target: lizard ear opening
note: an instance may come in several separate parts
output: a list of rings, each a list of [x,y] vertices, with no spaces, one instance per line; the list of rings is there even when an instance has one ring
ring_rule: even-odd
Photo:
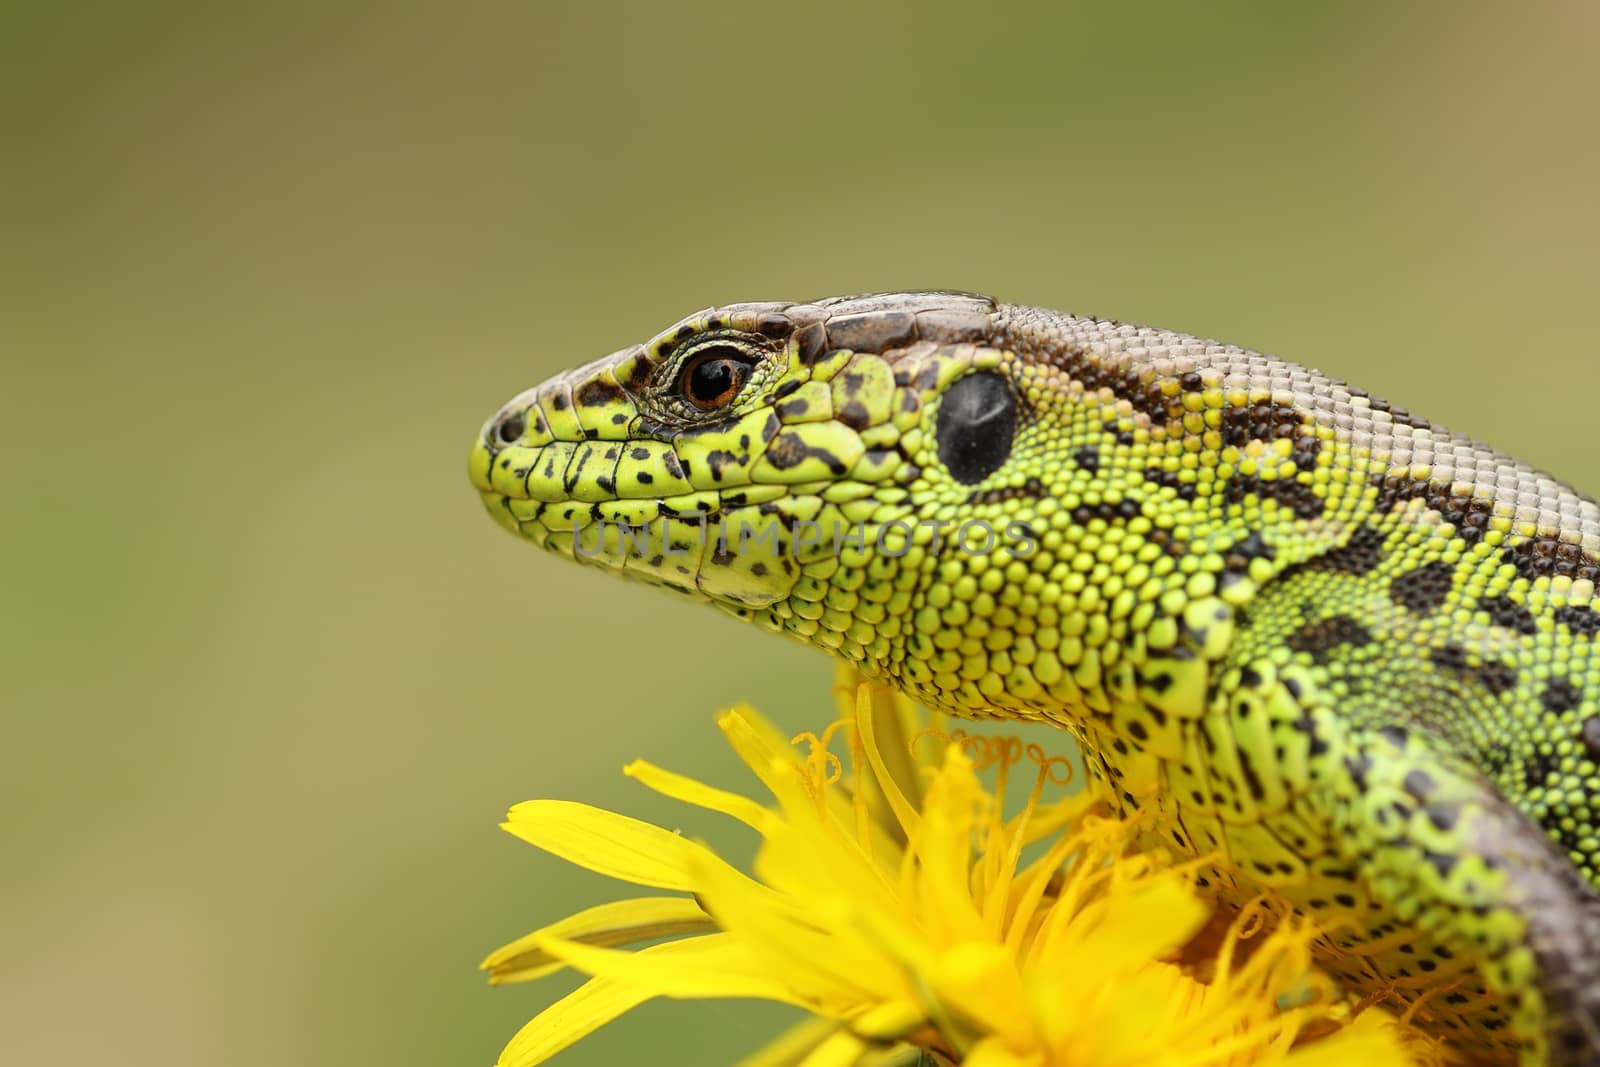
[[[941,398],[936,419],[935,434],[940,460],[958,483],[966,484],[977,483],[1000,468],[1010,456],[1017,423],[1017,399],[1009,380],[999,373],[976,372],[954,382]]]

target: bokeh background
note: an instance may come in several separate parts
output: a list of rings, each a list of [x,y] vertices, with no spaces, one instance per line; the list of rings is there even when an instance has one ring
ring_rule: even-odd
[[[635,754],[736,788],[746,781],[712,729],[713,709],[746,697],[797,730],[828,715],[825,659],[686,604],[547,559],[493,527],[464,480],[468,439],[502,400],[551,372],[624,345],[708,303],[906,287],[951,287],[1219,336],[1322,367],[1596,489],[1596,251],[1600,246],[1597,8],[1584,3],[692,4],[274,2],[10,5],[0,17],[0,413],[0,1062],[22,1065],[487,1065],[517,1026],[572,983],[488,989],[474,965],[494,945],[619,889],[565,868],[495,830],[506,805],[535,794],[589,799],[745,848],[750,843],[654,799],[617,772]],[[744,1004],[654,1004],[565,1054],[564,1064],[728,1062],[779,1025],[783,1013]]]

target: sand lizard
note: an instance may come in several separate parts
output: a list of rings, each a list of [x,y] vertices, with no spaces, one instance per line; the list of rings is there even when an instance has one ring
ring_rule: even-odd
[[[1225,896],[1273,889],[1324,924],[1326,967],[1359,988],[1411,1000],[1432,989],[1419,1015],[1472,1063],[1600,1064],[1600,891],[1600,506],[1554,479],[1318,372],[1252,351],[1171,332],[938,291],[717,307],[518,395],[487,422],[472,447],[470,478],[501,525],[551,551],[677,591],[840,656],[931,706],[961,715],[1047,720],[1075,734],[1096,787],[1113,805],[1148,812],[1176,850],[1219,857],[1208,878]]]

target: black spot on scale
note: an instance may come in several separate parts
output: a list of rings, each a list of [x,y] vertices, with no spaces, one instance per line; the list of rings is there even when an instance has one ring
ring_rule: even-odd
[[[1464,674],[1468,672],[1469,666],[1466,650],[1459,645],[1453,644],[1447,644],[1433,649],[1430,654],[1430,661],[1439,668],[1459,674]]]
[[[1230,504],[1240,504],[1247,497],[1253,495],[1262,500],[1271,500],[1286,508],[1297,518],[1305,520],[1317,519],[1323,515],[1325,504],[1312,488],[1293,479],[1279,478],[1267,480],[1254,475],[1234,477],[1227,482],[1224,499]]]
[[[582,406],[600,406],[620,400],[624,395],[622,388],[616,384],[603,378],[594,378],[580,386],[574,395],[577,403]]]
[[[738,458],[733,452],[720,449],[713,449],[707,453],[707,463],[713,479],[718,482],[722,480],[724,467],[738,462]]]
[[[1249,793],[1258,802],[1264,800],[1266,795],[1263,782],[1253,765],[1253,759],[1245,748],[1241,747],[1237,753],[1240,770]]]
[[[1421,615],[1430,614],[1442,607],[1450,592],[1453,575],[1451,567],[1441,560],[1425,564],[1395,577],[1390,583],[1389,594],[1393,600],[1412,613]]]
[[[1600,716],[1592,716],[1583,721],[1579,736],[1589,758],[1600,764]]]
[[[814,322],[795,330],[791,338],[791,343],[800,362],[804,365],[809,366],[817,362],[828,350],[828,337],[825,325],[821,322]]]
[[[1543,788],[1551,774],[1555,771],[1556,767],[1553,757],[1544,753],[1535,753],[1523,764],[1523,784],[1527,790],[1537,790]]]
[[[1519,576],[1531,581],[1541,577],[1565,576],[1578,580],[1600,581],[1600,561],[1584,552],[1580,546],[1551,536],[1530,539],[1510,545],[1503,550],[1502,558],[1513,566]]]
[[[1364,390],[1347,386],[1348,391],[1354,396],[1366,397],[1370,408],[1375,411],[1386,413],[1394,423],[1414,428],[1431,429],[1433,425],[1427,420],[1378,397],[1373,396]]]
[[[1426,801],[1436,788],[1436,784],[1432,777],[1425,771],[1420,769],[1414,769],[1406,773],[1402,782],[1402,786],[1406,793],[1419,801]]]
[[[1425,849],[1421,859],[1426,859],[1428,865],[1437,872],[1439,878],[1448,878],[1460,860],[1452,853],[1436,853],[1430,849]]]
[[[1038,478],[1029,477],[1022,486],[1009,486],[988,490],[977,490],[970,494],[967,500],[968,504],[992,504],[1017,499],[1037,499],[1045,494],[1044,487]]]
[[[1381,562],[1383,554],[1382,549],[1387,536],[1383,531],[1369,526],[1363,526],[1356,529],[1345,543],[1308,562],[1308,569],[1341,573],[1359,576],[1370,573]]]
[[[1181,560],[1187,556],[1189,552],[1187,543],[1173,537],[1170,530],[1160,527],[1154,527],[1144,535],[1148,541],[1158,547],[1167,555],[1175,559]],[[1243,611],[1241,607],[1238,617],[1241,628],[1246,624],[1242,621]]]
[[[1552,614],[1557,622],[1576,635],[1591,637],[1600,632],[1600,614],[1587,606],[1575,605],[1568,605],[1556,609]]]
[[[816,458],[822,461],[834,475],[843,475],[847,471],[841,460],[828,450],[810,445],[798,433],[781,434],[773,440],[766,451],[766,457],[773,466],[781,470],[791,469],[809,458]]]
[[[1308,429],[1294,436],[1290,457],[1299,472],[1311,471],[1315,469],[1317,459],[1321,452],[1322,442],[1313,431]]]
[[[1517,680],[1515,668],[1503,662],[1488,659],[1475,669],[1470,665],[1466,650],[1457,644],[1447,644],[1431,650],[1430,659],[1438,668],[1477,682],[1495,696],[1503,695],[1515,687]]]
[[[1408,742],[1410,734],[1408,729],[1402,725],[1394,723],[1388,723],[1378,728],[1377,733],[1398,750],[1404,750]]]
[[[1137,518],[1142,511],[1140,499],[1130,496],[1118,501],[1108,501],[1093,505],[1080,505],[1071,512],[1073,523],[1079,526],[1085,526],[1095,519],[1102,519],[1108,524]]]
[[[1442,801],[1428,804],[1424,807],[1424,811],[1434,828],[1442,832],[1448,832],[1454,829],[1458,822],[1461,810],[1458,803],[1447,801]]]
[[[1478,681],[1493,695],[1500,696],[1514,689],[1517,683],[1517,675],[1514,667],[1502,661],[1490,660],[1481,665],[1475,672]]]
[[[632,358],[627,361],[627,369],[624,377],[619,380],[624,387],[637,393],[647,387],[659,365],[646,358]]]
[[[1493,515],[1493,504],[1488,500],[1454,492],[1453,486],[1392,475],[1377,481],[1378,495],[1376,506],[1379,512],[1386,512],[1406,501],[1421,499],[1429,510],[1438,512],[1444,521],[1453,527],[1458,535],[1469,545],[1481,540]]]
[[[1293,651],[1308,653],[1316,663],[1326,663],[1334,650],[1340,647],[1361,647],[1371,643],[1373,635],[1365,626],[1350,616],[1339,614],[1308,622],[1286,638],[1286,645]]]
[[[917,392],[925,394],[930,392],[937,387],[940,369],[937,364],[930,363],[921,367],[911,379],[910,384]]]
[[[1097,447],[1092,445],[1085,445],[1071,452],[1071,459],[1077,467],[1091,474],[1099,471],[1099,451]]]
[[[1371,769],[1372,763],[1370,757],[1363,755],[1357,756],[1346,756],[1345,761],[1345,768],[1355,786],[1360,790],[1365,791],[1367,787],[1367,776]]]
[[[793,321],[784,315],[772,313],[764,313],[759,316],[756,323],[756,331],[769,338],[776,339],[786,336],[793,327]]]
[[[1242,572],[1248,569],[1249,563],[1256,559],[1273,559],[1275,555],[1274,549],[1267,543],[1259,531],[1253,531],[1227,548],[1224,567],[1231,572]]]
[[[1536,632],[1536,621],[1532,613],[1528,608],[1513,601],[1508,596],[1502,595],[1497,597],[1481,599],[1477,607],[1489,615],[1491,624],[1525,635],[1530,635]]]
[[[1221,439],[1224,446],[1240,447],[1252,440],[1268,441],[1301,437],[1308,429],[1306,416],[1292,406],[1264,401],[1224,408],[1221,414]],[[1321,444],[1312,434],[1304,446],[1313,462]],[[1303,446],[1297,441],[1297,449]]]
[[[1081,383],[1086,393],[1092,394],[1102,389],[1108,389],[1114,396],[1127,401],[1134,410],[1145,414],[1157,422],[1164,422],[1182,410],[1175,400],[1164,395],[1164,380],[1151,372],[1145,373],[1129,369],[1115,369],[1105,366],[1097,356],[1081,348],[1068,348],[1033,352],[1036,358],[1062,369],[1073,379]]]
[[[773,394],[772,400],[781,400],[800,388],[803,383],[799,378],[792,378],[779,385]]]
[[[851,429],[858,430],[866,429],[871,423],[871,415],[865,404],[858,400],[850,399],[839,410],[836,416],[838,420]]]
[[[1177,496],[1180,500],[1192,502],[1198,498],[1198,486],[1193,482],[1182,481],[1178,473],[1157,468],[1153,468],[1143,472],[1143,476],[1147,481],[1160,486],[1174,489]]]

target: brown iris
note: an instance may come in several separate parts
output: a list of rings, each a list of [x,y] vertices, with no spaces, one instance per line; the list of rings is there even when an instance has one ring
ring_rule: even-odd
[[[682,396],[690,403],[701,410],[713,410],[731,403],[750,376],[751,366],[749,359],[741,350],[731,346],[712,346],[696,352],[686,361],[680,379]]]

